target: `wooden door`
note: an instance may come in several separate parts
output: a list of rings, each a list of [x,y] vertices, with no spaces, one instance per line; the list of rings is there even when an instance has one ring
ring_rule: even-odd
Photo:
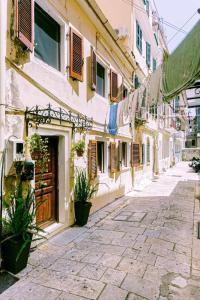
[[[37,224],[41,224],[44,228],[57,220],[58,202],[58,162],[58,137],[43,137],[48,139],[48,144],[49,160],[46,172],[41,175],[41,170],[37,163],[37,159],[40,154],[36,152],[32,154],[32,158],[36,161],[35,172],[35,185],[36,203],[42,202],[37,211],[36,218]]]

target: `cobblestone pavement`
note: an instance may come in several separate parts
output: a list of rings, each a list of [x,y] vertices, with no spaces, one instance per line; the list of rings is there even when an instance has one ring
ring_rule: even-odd
[[[75,227],[65,231],[40,246],[31,254],[27,268],[19,274],[20,280],[0,296],[4,300],[10,299],[61,300],[79,300],[90,299],[107,300],[178,299],[185,300],[200,299],[200,242],[197,238],[196,223],[200,219],[199,208],[199,201],[194,199],[195,186],[198,182],[198,176],[188,169],[187,163],[181,163],[158,178],[142,191],[134,191],[110,204],[91,216],[88,225],[82,228]]]

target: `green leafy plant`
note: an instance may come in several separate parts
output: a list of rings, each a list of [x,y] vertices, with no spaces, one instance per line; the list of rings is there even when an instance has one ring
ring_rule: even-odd
[[[146,120],[141,119],[139,118],[135,118],[135,126],[136,128],[142,126],[146,123]]]
[[[85,149],[85,142],[82,138],[82,140],[79,140],[78,142],[74,144],[72,150],[78,152],[76,153],[82,155],[84,153]]]
[[[92,184],[89,179],[85,171],[81,169],[77,171],[77,174],[75,179],[74,194],[74,201],[77,202],[89,202],[94,194],[95,194],[97,190],[97,186]]]
[[[35,194],[33,189],[29,188],[25,197],[23,197],[22,192],[22,186],[23,185],[19,184],[14,193],[10,197],[9,201],[4,201],[3,203],[5,210],[5,215],[2,219],[3,229],[3,234],[5,238],[0,242],[3,243],[7,240],[12,239],[22,239],[23,243],[21,248],[17,256],[17,260],[26,246],[26,245],[31,243],[33,234],[39,236],[39,232],[44,232],[36,223],[36,215],[38,207],[44,202],[36,204],[35,199]],[[38,237],[34,240],[38,240],[44,237]]]
[[[41,170],[41,173],[44,173],[48,171],[49,154],[48,147],[48,138],[42,138],[39,134],[35,134],[31,137],[30,142],[30,150],[31,154],[35,152],[39,155],[38,156],[37,163]]]

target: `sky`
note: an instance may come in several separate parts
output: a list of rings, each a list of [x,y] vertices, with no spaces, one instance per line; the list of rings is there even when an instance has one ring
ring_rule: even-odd
[[[196,12],[199,7],[200,9],[200,0],[154,0],[155,3],[158,10],[159,16],[164,19],[164,21],[171,23],[176,26],[176,27],[181,28],[186,21]],[[177,31],[165,25],[164,26],[165,34],[167,38],[169,51],[172,52],[179,44],[184,38],[187,35],[184,33],[178,32],[176,36],[170,41],[169,41],[171,38]],[[187,25],[183,27],[183,31],[184,30],[188,33],[193,27],[200,18],[200,14],[197,13],[188,23]]]

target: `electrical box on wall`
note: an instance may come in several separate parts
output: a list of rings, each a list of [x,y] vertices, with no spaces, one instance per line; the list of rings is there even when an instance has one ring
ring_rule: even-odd
[[[23,161],[24,159],[24,142],[21,140],[15,139],[11,139],[13,140],[9,140],[7,144],[6,151],[5,169],[5,176],[8,176],[10,171],[12,167],[14,162],[17,161]]]

